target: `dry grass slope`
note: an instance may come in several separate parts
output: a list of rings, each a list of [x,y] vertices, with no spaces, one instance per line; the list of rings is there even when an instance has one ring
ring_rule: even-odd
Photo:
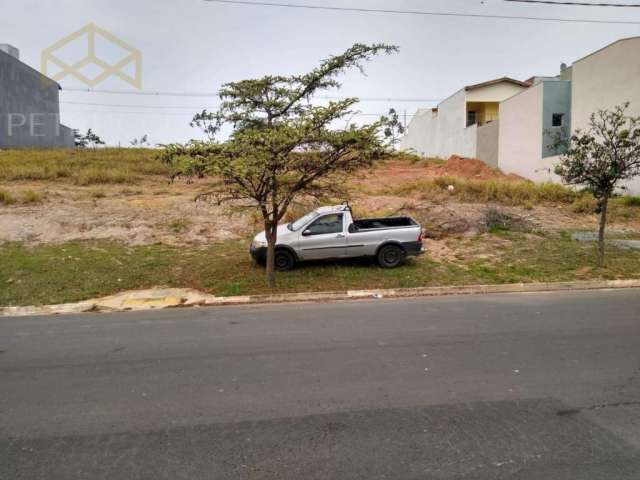
[[[78,150],[72,149],[38,150],[8,150],[0,152],[0,181],[31,180],[39,180],[67,182],[79,185],[106,184],[118,184],[133,183],[147,176],[160,175],[168,175],[170,169],[156,158],[157,151],[150,149],[110,148]]]
[[[473,203],[478,202],[482,203],[493,202],[509,205],[526,206],[543,203],[557,203],[568,204],[585,195],[561,185],[548,183],[537,184],[526,181],[476,180],[469,180],[445,176],[431,179],[425,179],[407,183],[394,185],[387,188],[383,193],[391,195],[416,196],[423,200],[442,201],[448,198],[454,198],[460,201]]]

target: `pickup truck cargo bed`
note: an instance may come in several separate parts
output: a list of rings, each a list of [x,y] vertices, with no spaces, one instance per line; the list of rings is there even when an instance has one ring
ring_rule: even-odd
[[[352,225],[355,227],[355,230],[363,230],[387,228],[391,228],[415,226],[418,224],[411,218],[404,216],[400,216],[398,217],[390,217],[376,218],[360,219],[354,220]]]

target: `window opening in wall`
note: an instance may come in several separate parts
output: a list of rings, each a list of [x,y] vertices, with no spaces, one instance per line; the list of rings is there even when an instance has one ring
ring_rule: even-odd
[[[553,113],[552,116],[552,127],[559,127],[563,126],[564,113]]]
[[[477,123],[477,112],[475,111],[468,111],[467,114],[467,126],[470,126]]]

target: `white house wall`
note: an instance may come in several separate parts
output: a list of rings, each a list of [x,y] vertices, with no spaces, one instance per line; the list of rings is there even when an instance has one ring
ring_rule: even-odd
[[[542,161],[542,142],[543,84],[539,83],[520,93],[502,102],[499,107],[499,146],[498,165],[500,169],[506,173],[514,173],[535,181],[551,181],[551,157]]]
[[[625,102],[630,102],[628,113],[636,116],[640,115],[640,38],[631,38],[619,41],[574,63],[572,67],[572,129],[583,129],[587,127],[590,115],[600,109],[610,109]],[[627,184],[630,193],[640,196],[640,179],[636,177],[633,181]]]
[[[499,143],[499,120],[496,120],[477,127],[477,157],[492,167],[498,167]]]
[[[461,90],[439,104],[437,115],[435,117],[430,109],[421,110],[417,113],[409,124],[407,133],[400,142],[400,150],[412,150],[419,155],[426,157],[435,157],[448,158],[452,153],[473,158],[476,154],[476,126],[465,127],[466,118],[465,105],[465,91]]]

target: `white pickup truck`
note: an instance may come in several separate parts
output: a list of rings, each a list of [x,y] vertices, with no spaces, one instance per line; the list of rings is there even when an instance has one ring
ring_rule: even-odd
[[[366,257],[374,257],[382,268],[391,268],[401,265],[408,255],[418,255],[422,253],[422,228],[413,218],[405,216],[353,220],[350,206],[346,203],[339,206],[321,207],[310,212],[294,222],[278,226],[275,259],[275,267],[279,270],[290,270],[300,261],[335,258]],[[260,264],[265,264],[267,245],[264,231],[254,237],[250,250],[251,256]]]

